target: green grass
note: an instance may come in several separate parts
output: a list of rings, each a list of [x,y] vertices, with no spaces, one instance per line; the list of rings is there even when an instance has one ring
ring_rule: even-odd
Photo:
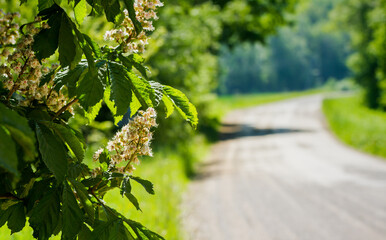
[[[365,152],[386,158],[386,112],[383,112],[369,109],[362,105],[360,96],[358,94],[357,96],[333,99],[328,99],[323,102],[323,111],[332,130],[342,141],[353,147]]]

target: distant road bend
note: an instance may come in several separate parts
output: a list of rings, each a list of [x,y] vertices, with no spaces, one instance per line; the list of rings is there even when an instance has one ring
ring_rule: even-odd
[[[208,160],[204,162],[198,178],[191,186],[184,202],[183,220],[190,239],[195,240],[386,240],[386,162],[351,149],[337,141],[325,128],[321,111],[322,96],[314,95],[247,109],[233,111],[226,117],[223,126],[223,140],[215,145]]]

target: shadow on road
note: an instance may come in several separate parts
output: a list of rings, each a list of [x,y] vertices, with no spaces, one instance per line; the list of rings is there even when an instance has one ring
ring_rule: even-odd
[[[298,132],[310,132],[310,130],[301,129],[279,128],[257,128],[249,125],[243,124],[223,124],[220,131],[220,140],[228,140],[245,137],[258,136],[263,136],[275,134],[300,133]]]

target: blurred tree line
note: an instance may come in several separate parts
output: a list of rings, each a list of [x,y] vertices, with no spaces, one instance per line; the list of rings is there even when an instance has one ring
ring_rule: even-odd
[[[233,48],[222,47],[220,56],[220,82],[218,92],[223,94],[301,90],[320,86],[330,79],[341,79],[347,77],[353,77],[363,88],[365,93],[364,102],[371,108],[386,109],[386,0],[309,0],[300,2],[297,6],[296,13],[288,26],[279,29],[278,34],[268,38],[267,44],[242,44]]]
[[[365,88],[365,101],[370,108],[380,108],[386,111],[386,0],[343,0],[336,8],[333,13],[333,16],[338,25],[349,32],[351,39],[351,45],[354,51],[348,58],[348,65],[353,72],[356,81]]]
[[[347,57],[351,51],[347,43],[349,39],[346,32],[333,28],[329,19],[329,15],[339,2],[335,0],[312,0],[300,2],[297,6],[296,15],[292,16],[290,25],[279,29],[278,34],[269,38],[267,44],[255,43],[246,43],[233,48],[225,47],[221,48],[220,67],[221,72],[219,94],[249,93],[256,92],[269,92],[302,90],[320,86],[330,79],[341,79],[349,75],[349,71],[345,63]]]

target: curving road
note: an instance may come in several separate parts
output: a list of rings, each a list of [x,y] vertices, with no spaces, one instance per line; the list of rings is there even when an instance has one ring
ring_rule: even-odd
[[[314,95],[231,112],[225,119],[222,130],[223,140],[214,145],[210,157],[202,164],[198,178],[191,185],[183,204],[183,222],[190,239],[197,240],[386,240],[386,161],[350,149],[335,139],[326,128],[321,111],[322,96]]]

